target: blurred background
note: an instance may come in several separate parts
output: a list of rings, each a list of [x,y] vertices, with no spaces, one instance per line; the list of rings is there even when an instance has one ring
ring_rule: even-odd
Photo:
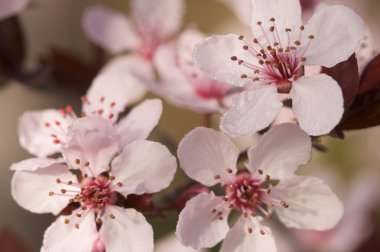
[[[55,218],[50,215],[39,215],[28,212],[19,207],[11,197],[10,184],[12,173],[9,168],[12,163],[31,157],[19,144],[17,132],[18,117],[25,111],[52,108],[59,108],[70,104],[79,110],[80,100],[95,73],[100,69],[99,57],[106,58],[86,38],[80,24],[81,15],[86,6],[100,3],[128,14],[128,1],[110,0],[97,1],[85,0],[32,0],[26,9],[17,16],[22,32],[26,50],[24,65],[26,72],[31,73],[32,77],[21,76],[17,81],[6,73],[0,73],[0,232],[0,244],[16,242],[19,247],[15,251],[39,251],[44,231]],[[336,236],[307,232],[290,231],[285,234],[279,227],[279,251],[295,251],[291,246],[297,242],[300,251],[357,251],[370,252],[380,251],[379,239],[380,235],[379,215],[380,197],[380,152],[379,148],[380,128],[374,127],[369,129],[347,132],[345,140],[339,140],[328,137],[321,139],[328,149],[326,153],[314,151],[312,163],[302,169],[302,173],[313,174],[324,179],[350,208],[347,219],[343,219]],[[187,7],[184,26],[195,26],[207,34],[222,34],[231,32],[241,34],[249,33],[249,28],[243,25],[229,8],[215,0],[186,0]],[[176,144],[188,131],[202,124],[202,116],[188,110],[165,104],[164,111],[158,127],[160,133],[154,132],[152,138],[162,140],[162,132]],[[362,16],[371,28],[375,48],[379,48],[378,43],[380,36],[380,0],[341,0],[332,2],[350,6]],[[170,233],[175,227],[176,213],[169,213],[170,224],[163,218],[153,218],[148,220],[153,224],[156,236],[161,237]],[[53,61],[57,70],[55,78],[41,78],[51,70],[43,64]],[[351,246],[350,250],[335,250],[336,246]],[[181,251],[176,249],[169,249],[168,245],[163,251]],[[216,118],[212,124],[216,128],[218,124]],[[42,73],[33,79],[35,72]],[[79,71],[73,72],[72,65]],[[7,247],[0,245],[0,251]]]

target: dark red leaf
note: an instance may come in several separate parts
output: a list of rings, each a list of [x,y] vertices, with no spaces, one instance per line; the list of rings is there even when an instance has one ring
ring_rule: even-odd
[[[358,95],[362,95],[371,91],[378,90],[380,90],[380,55],[377,55],[366,67],[364,70],[360,79],[360,87],[358,93]]]
[[[322,72],[330,76],[335,80],[336,80],[342,89],[344,100],[344,105],[345,111],[351,106],[354,101],[356,96],[359,89],[359,76],[357,60],[354,53],[347,61],[342,62],[331,68],[322,68]]]

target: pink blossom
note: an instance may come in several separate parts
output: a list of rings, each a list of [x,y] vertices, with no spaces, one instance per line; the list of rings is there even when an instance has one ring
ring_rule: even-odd
[[[133,81],[126,75],[122,76],[107,74],[100,74],[93,82],[86,95],[82,99],[82,111],[81,116],[100,116],[114,123],[120,135],[119,140],[122,146],[138,139],[145,139],[157,124],[160,118],[162,111],[162,102],[157,99],[146,100],[132,110],[127,116],[116,123],[119,113],[123,112],[126,106],[131,104],[141,98],[138,90],[134,89],[134,85],[130,85]],[[41,157],[45,157],[51,155],[60,151],[62,144],[67,142],[67,132],[71,125],[78,117],[71,106],[67,106],[64,110],[49,109],[38,111],[29,111],[24,113],[20,119],[18,129],[20,144],[32,154]]]
[[[155,53],[158,46],[166,42],[178,31],[182,24],[182,19],[184,11],[184,0],[131,0],[131,12],[130,16],[126,16],[118,12],[99,5],[87,8],[82,19],[82,26],[88,38],[94,43],[114,55],[126,52],[131,54],[120,56],[110,61],[106,67],[110,69],[116,68],[116,72],[121,75],[127,72],[137,76],[140,81],[144,82],[154,80],[154,72],[152,62]]]
[[[231,86],[216,80],[210,78],[196,68],[193,62],[193,49],[197,43],[202,42],[204,38],[203,34],[193,29],[188,29],[179,36],[178,39],[162,45],[158,48],[154,58],[154,63],[160,77],[160,82],[150,82],[149,88],[157,94],[164,97],[168,100],[176,105],[182,106],[201,113],[210,114],[220,112],[224,109],[225,105],[233,90]]]
[[[232,136],[238,136],[251,134],[268,126],[277,115],[283,105],[277,93],[285,93],[292,101],[292,108],[301,128],[310,135],[321,135],[329,133],[340,121],[343,111],[343,98],[341,89],[336,81],[324,74],[319,74],[312,76],[304,76],[304,67],[316,65],[331,67],[347,59],[353,54],[364,34],[364,22],[350,9],[343,6],[331,6],[322,8],[314,14],[306,25],[302,25],[301,16],[301,9],[299,0],[253,0],[253,5],[251,19],[251,26],[254,36],[253,40],[233,34],[209,37],[195,49],[195,58],[200,69],[213,78],[237,86],[242,87],[249,83],[254,84],[254,89],[241,92],[231,109],[223,115],[220,126],[222,130]]]
[[[14,164],[11,169],[16,171],[12,180],[12,195],[18,204],[29,211],[36,213],[49,213],[58,214],[66,207],[74,209],[70,215],[62,215],[46,230],[41,251],[90,251],[95,248],[100,249],[103,243],[107,251],[123,251],[127,248],[132,252],[140,252],[153,251],[153,230],[142,214],[133,209],[126,209],[117,205],[117,195],[141,194],[158,192],[168,186],[173,178],[176,168],[176,160],[166,147],[158,143],[145,140],[137,140],[124,146],[119,145],[119,134],[110,121],[100,117],[85,117],[76,120],[69,129],[67,142],[63,146],[62,153],[65,161],[43,158],[33,158]],[[78,170],[80,175],[76,175],[69,170]]]
[[[195,248],[212,247],[224,239],[221,252],[276,251],[275,241],[270,229],[265,223],[265,219],[270,219],[274,211],[279,219],[289,228],[320,230],[326,230],[334,227],[340,219],[343,213],[343,206],[335,194],[319,179],[306,176],[298,176],[294,174],[299,166],[307,163],[311,155],[311,138],[295,124],[287,123],[275,127],[261,139],[257,145],[248,150],[249,161],[245,165],[247,170],[237,171],[237,160],[240,152],[226,136],[211,129],[203,128],[198,128],[189,133],[181,142],[178,149],[178,155],[181,167],[189,177],[207,186],[221,185],[225,192],[224,196],[217,196],[213,193],[202,193],[190,200],[180,214],[176,232],[184,245]],[[230,230],[228,223],[228,216],[233,210],[241,214]]]
[[[0,20],[5,19],[11,16],[15,15],[20,12],[26,7],[29,2],[29,0],[0,0]]]

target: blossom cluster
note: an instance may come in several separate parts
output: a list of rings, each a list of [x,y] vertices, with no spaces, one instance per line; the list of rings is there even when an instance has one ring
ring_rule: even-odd
[[[18,131],[20,143],[33,157],[14,164],[10,167],[14,173],[11,185],[13,198],[22,207],[34,213],[51,213],[58,217],[45,232],[41,251],[105,251],[152,252],[154,248],[153,229],[143,214],[124,203],[133,195],[154,195],[169,186],[175,175],[178,159],[180,167],[200,188],[180,206],[176,234],[183,245],[195,249],[211,248],[222,242],[220,252],[278,251],[271,221],[274,215],[288,228],[323,231],[334,228],[342,218],[344,210],[342,203],[332,190],[319,178],[297,174],[298,167],[308,163],[311,158],[314,138],[332,133],[342,119],[345,109],[345,94],[337,80],[325,73],[310,74],[308,70],[315,66],[330,68],[348,60],[355,52],[365,35],[365,24],[351,8],[337,5],[320,7],[307,22],[303,22],[300,0],[246,0],[223,1],[234,8],[243,22],[250,25],[253,35],[232,34],[207,36],[194,28],[187,28],[180,32],[185,6],[184,0],[131,0],[131,16],[126,16],[114,10],[98,5],[87,8],[83,14],[82,26],[90,41],[114,56],[93,81],[82,101],[82,110],[78,113],[71,107],[26,112],[20,117]],[[176,153],[171,153],[165,145],[147,139],[160,120],[164,108],[160,99],[147,99],[139,103],[147,90],[173,104],[192,110],[205,116],[220,115],[220,131],[208,127],[197,127],[187,134],[180,142]],[[260,135],[260,141],[243,152],[236,147],[230,138],[255,134]],[[4,1],[9,3],[10,13],[1,16],[11,15],[17,1]]]

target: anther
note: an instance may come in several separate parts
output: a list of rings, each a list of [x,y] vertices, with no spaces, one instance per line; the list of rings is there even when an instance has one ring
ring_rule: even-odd
[[[78,166],[80,164],[80,160],[78,159],[76,159],[75,162]]]
[[[300,43],[302,42],[298,41],[293,42],[296,43],[294,44],[298,46],[302,44]]]
[[[116,102],[112,102],[110,105],[111,109],[112,108],[116,106]]]
[[[247,76],[248,75],[244,74],[242,75],[241,76],[242,80],[243,79],[247,78]]]
[[[86,161],[84,165],[87,167],[89,167],[90,164],[87,160],[87,163]]]
[[[220,175],[215,175],[214,178],[216,180],[220,179],[221,178]]]
[[[119,181],[116,185],[120,187],[122,187],[123,184],[120,182]]]
[[[300,26],[300,30],[302,31],[306,28],[303,26],[304,25]]]
[[[66,190],[65,189],[61,189],[61,193],[64,194],[66,193]]]
[[[115,176],[109,176],[109,180],[113,181],[114,179],[115,181]]]
[[[233,171],[231,168],[227,168],[227,172],[230,173],[234,172]]]
[[[79,219],[82,215],[80,214],[76,214],[76,215]]]
[[[239,59],[235,56],[232,56],[231,59],[233,61],[235,61]]]
[[[311,35],[307,37],[310,39],[314,39],[315,38],[314,35]]]
[[[258,172],[260,175],[263,175],[263,170],[259,169]]]
[[[248,232],[250,235],[253,231],[253,229],[249,227],[248,230]]]
[[[58,177],[56,180],[56,183],[60,184],[61,182],[61,181]]]
[[[269,28],[270,32],[272,32],[276,29],[274,28],[276,27],[272,26]]]
[[[67,219],[64,219],[64,223],[67,224],[69,224],[69,219],[65,218]]]
[[[286,28],[285,30],[286,32],[290,32],[293,31],[289,28]]]
[[[266,175],[265,178],[266,181],[270,181],[270,176],[268,175]]]
[[[241,34],[238,39],[241,40],[245,39],[244,38],[243,34],[242,36]]]
[[[281,203],[280,203],[282,207],[287,208],[290,206],[286,203],[287,202],[281,201]]]
[[[53,196],[54,194],[54,192],[49,192],[49,196]]]
[[[50,123],[46,122],[45,125],[45,127],[49,128],[50,127]]]
[[[265,235],[265,231],[262,229],[260,229],[260,233],[261,235]]]
[[[262,24],[262,22],[260,21],[256,23],[258,24],[257,25],[261,26]]]
[[[246,45],[244,46],[243,47],[244,50],[248,50],[250,48]]]
[[[55,144],[60,144],[62,142],[58,139],[56,139],[52,142]]]
[[[271,18],[270,19],[271,22],[275,22],[275,18],[273,17]]]
[[[111,219],[115,219],[115,216],[111,213],[110,215],[109,213],[109,218]]]
[[[102,224],[102,219],[101,218],[97,218],[96,221],[97,224]]]
[[[79,224],[75,224],[75,228],[78,229],[80,228]]]

